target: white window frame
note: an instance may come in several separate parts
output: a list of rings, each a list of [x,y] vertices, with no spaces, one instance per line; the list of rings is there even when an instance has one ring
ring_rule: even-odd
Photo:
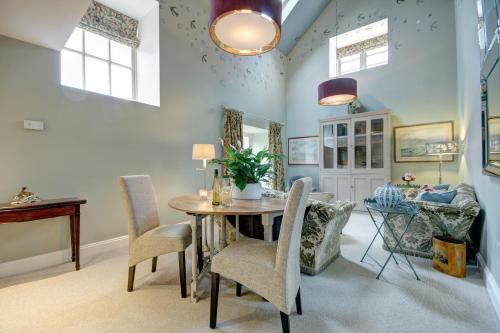
[[[130,69],[132,73],[132,93],[131,100],[137,101],[138,92],[137,89],[137,49],[132,47],[131,50],[131,67],[118,63],[111,61],[111,39],[104,37],[107,41],[108,45],[108,59],[101,58],[90,54],[86,53],[85,44],[85,34],[88,32],[84,29],[80,28],[81,29],[82,37],[81,51],[64,46],[63,49],[64,50],[72,52],[77,53],[82,56],[82,82],[83,88],[74,88],[78,89],[96,93],[93,91],[87,90],[86,85],[86,63],[85,59],[87,57],[102,61],[107,62],[108,68],[109,91],[104,95],[120,99],[129,100],[124,98],[115,96],[112,95],[112,80],[111,71],[112,65],[118,66],[123,68]],[[61,70],[62,72],[62,65]]]
[[[330,53],[329,57],[330,77],[331,78],[361,71],[374,68],[381,66],[387,65],[389,62],[389,47],[388,43],[383,46],[387,47],[387,62],[368,67],[367,64],[367,52],[375,48],[365,49],[360,52],[360,66],[358,70],[349,71],[343,72],[341,71],[342,59],[337,56],[337,45],[338,47],[337,38],[338,36],[334,36],[330,38]],[[389,28],[387,24],[387,32],[386,34],[388,38]],[[358,41],[352,44],[360,43]],[[357,30],[356,28],[352,31]]]

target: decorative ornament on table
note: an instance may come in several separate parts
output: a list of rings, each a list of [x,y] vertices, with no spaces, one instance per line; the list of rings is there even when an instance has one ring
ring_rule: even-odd
[[[393,208],[399,205],[403,199],[403,195],[401,191],[395,187],[390,183],[388,183],[383,186],[377,188],[374,195],[376,202],[380,205],[385,208]]]
[[[412,182],[416,180],[416,176],[410,172],[406,172],[402,178],[402,179],[406,184],[407,187],[410,187]]]
[[[28,204],[41,201],[40,197],[31,192],[27,191],[27,187],[25,186],[23,187],[22,187],[21,191],[16,194],[13,198],[11,202],[12,205]]]
[[[348,113],[351,114],[356,114],[361,112],[361,107],[362,105],[360,101],[358,100],[356,100],[348,104]]]

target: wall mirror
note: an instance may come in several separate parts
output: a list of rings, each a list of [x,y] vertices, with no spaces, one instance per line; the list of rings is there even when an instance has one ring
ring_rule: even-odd
[[[485,24],[485,44],[486,48],[481,73],[482,118],[483,132],[483,165],[485,173],[492,175],[500,176],[500,65],[499,61],[500,49],[500,37],[498,6],[495,0],[484,0],[483,4]]]

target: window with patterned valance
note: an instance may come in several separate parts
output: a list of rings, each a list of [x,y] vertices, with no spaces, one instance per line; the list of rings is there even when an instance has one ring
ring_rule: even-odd
[[[86,13],[81,20],[79,26],[83,29],[97,34],[122,44],[135,48],[139,46],[140,42],[138,35],[138,26],[139,22],[135,19],[102,4],[96,1],[92,1]]]

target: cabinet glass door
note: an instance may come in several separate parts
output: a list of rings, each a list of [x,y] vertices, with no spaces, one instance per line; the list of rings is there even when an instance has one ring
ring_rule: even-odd
[[[334,133],[334,125],[329,124],[327,125],[323,125],[323,168],[326,169],[333,169],[334,167],[335,142]]]
[[[367,169],[367,121],[365,120],[354,121],[354,169]]]
[[[383,118],[371,119],[371,135],[370,139],[371,143],[371,169],[380,169],[384,168],[384,120]]]
[[[336,158],[337,164],[337,169],[345,169],[349,168],[349,150],[348,129],[349,123],[337,123],[336,127],[337,133],[336,131],[337,154]]]

